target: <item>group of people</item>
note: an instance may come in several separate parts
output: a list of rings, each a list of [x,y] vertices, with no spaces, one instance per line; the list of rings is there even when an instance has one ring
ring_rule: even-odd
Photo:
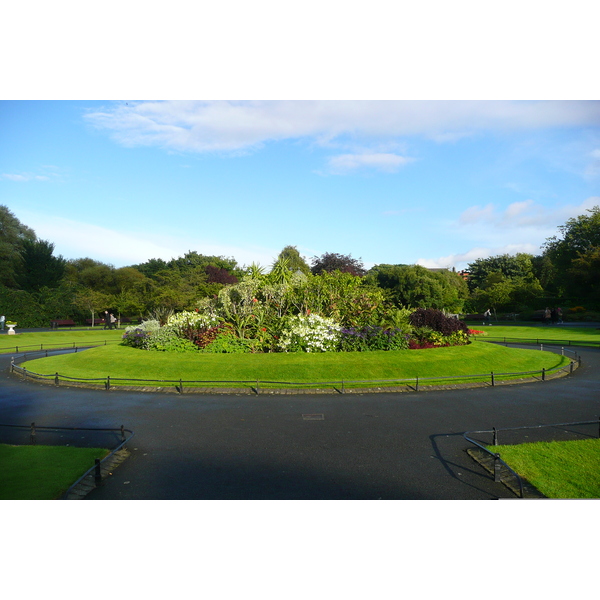
[[[117,320],[114,314],[110,313],[107,311],[105,311],[104,316],[104,325],[103,329],[116,329],[117,327]]]
[[[563,315],[562,311],[560,307],[552,308],[546,307],[543,317],[543,323],[546,324],[550,323],[553,324],[563,324]]]

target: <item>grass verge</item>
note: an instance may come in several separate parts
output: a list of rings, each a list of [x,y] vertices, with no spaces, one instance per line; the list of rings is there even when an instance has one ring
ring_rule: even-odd
[[[487,447],[490,451],[499,453],[501,457],[509,466],[526,479],[548,498],[574,499],[579,498],[600,498],[600,438],[560,442],[539,442],[514,445]]]
[[[558,341],[571,342],[572,345],[592,345],[596,347],[600,344],[600,330],[593,327],[584,327],[570,328],[567,326],[556,325],[552,326],[521,326],[499,325],[485,326],[475,323],[466,323],[470,328],[485,332],[489,335],[480,337],[481,340],[496,340],[499,338],[516,338],[525,342],[530,342],[537,343],[537,340],[548,341]]]
[[[0,335],[0,353],[22,352],[65,347],[82,346],[86,344],[120,343],[124,330],[103,330],[99,327],[95,329],[45,332],[26,332],[13,335]]]
[[[93,466],[96,458],[103,459],[110,450],[95,448],[83,448],[59,446],[16,446],[0,444],[0,470],[2,477],[0,488],[0,500],[47,500],[59,498],[74,482]]]
[[[66,376],[76,378],[111,378],[111,383],[129,385],[175,385],[171,383],[162,384],[156,380],[211,381],[261,381],[261,387],[268,387],[267,381],[304,383],[404,379],[419,377],[422,385],[435,385],[441,381],[422,381],[422,378],[464,376],[451,383],[470,382],[473,375],[483,375],[487,381],[490,373],[518,373],[559,367],[569,364],[568,358],[552,353],[535,350],[506,348],[502,346],[475,343],[465,346],[420,350],[384,351],[345,353],[199,354],[151,352],[118,345],[97,347],[83,352],[38,359],[23,363],[27,370],[39,374]],[[126,379],[142,379],[157,381],[150,384],[122,381]],[[249,384],[222,383],[227,387],[248,387]],[[364,387],[364,384],[346,383],[347,387]]]

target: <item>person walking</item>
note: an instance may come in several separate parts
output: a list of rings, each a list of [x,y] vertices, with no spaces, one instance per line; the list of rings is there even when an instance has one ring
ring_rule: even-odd
[[[551,314],[549,307],[546,307],[543,317],[543,324],[545,325],[549,323],[550,322]]]
[[[106,329],[110,329],[110,318],[109,314],[107,310],[105,310],[104,313],[103,317],[104,323],[103,329],[106,330]]]
[[[116,322],[117,320],[114,314],[110,313],[110,322],[109,329],[116,329]]]
[[[491,324],[491,310],[488,308],[484,314],[484,323],[482,324],[490,326]]]
[[[4,331],[6,318],[5,319],[5,315],[1,315],[0,318],[0,330]]]

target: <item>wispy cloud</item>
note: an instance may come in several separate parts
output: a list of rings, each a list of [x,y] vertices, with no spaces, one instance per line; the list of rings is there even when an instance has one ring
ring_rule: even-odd
[[[1,175],[1,178],[17,182],[38,181],[48,181],[50,178],[47,176],[41,175],[37,175],[30,173],[8,174],[5,173]]]
[[[521,231],[528,232],[532,229],[539,230],[555,229],[568,219],[584,213],[596,205],[600,205],[600,197],[592,195],[579,205],[565,205],[552,208],[535,203],[532,199],[510,204],[503,210],[498,209],[495,205],[491,204],[484,206],[472,206],[463,212],[455,225],[463,230],[480,231],[482,235],[487,236],[495,232],[505,236],[507,228],[512,232]]]
[[[317,143],[325,144],[342,137],[384,139],[406,136],[420,136],[442,143],[485,131],[503,132],[555,127],[600,125],[600,102],[555,101],[525,102],[491,101],[431,101],[427,102],[405,101],[214,101],[208,102],[166,101],[122,103],[86,114],[85,119],[95,127],[109,131],[118,142],[127,146],[153,145],[172,150],[195,152],[236,151],[254,149],[268,142],[289,139],[310,138]]]
[[[456,268],[457,270],[466,269],[468,265],[478,259],[505,254],[513,255],[519,253],[524,253],[535,254],[539,253],[539,248],[534,244],[524,244],[509,244],[501,246],[489,247],[475,247],[463,253],[453,254],[432,259],[420,258],[415,263],[428,268]]]
[[[471,244],[472,248],[464,252],[435,258],[419,258],[417,263],[430,268],[447,267],[465,268],[467,264],[477,259],[502,254],[515,254],[521,252],[537,255],[541,253],[544,241],[558,233],[557,228],[569,219],[582,214],[600,203],[600,196],[591,196],[578,205],[565,205],[552,208],[543,206],[531,200],[512,203],[502,210],[492,204],[481,206],[473,206],[464,211],[455,222],[445,223],[445,229],[451,232],[456,239],[462,240],[463,245]]]
[[[77,258],[87,256],[119,267],[144,262],[151,258],[161,258],[165,260],[181,256],[190,250],[195,250],[203,254],[230,257],[234,257],[240,265],[256,262],[265,265],[271,264],[280,251],[259,246],[245,247],[215,243],[199,243],[197,239],[185,236],[173,237],[162,235],[158,244],[155,235],[147,235],[118,231],[88,223],[29,211],[15,211],[19,219],[33,228],[39,238],[51,240],[55,245],[55,253],[62,255],[66,258]]]
[[[403,166],[413,161],[414,159],[391,153],[363,153],[359,154],[343,154],[329,158],[328,163],[330,172],[334,174],[344,174],[361,169],[374,169],[378,171],[389,173],[395,173]]]
[[[586,168],[585,173],[585,177],[589,179],[593,179],[600,176],[600,149],[594,149],[589,155],[591,159]]]

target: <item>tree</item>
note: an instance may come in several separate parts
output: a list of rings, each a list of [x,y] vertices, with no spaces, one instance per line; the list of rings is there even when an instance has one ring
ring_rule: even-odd
[[[558,227],[561,235],[548,238],[543,246],[543,256],[549,260],[552,266],[553,277],[548,286],[560,296],[577,294],[578,300],[583,301],[591,294],[593,297],[593,291],[582,284],[587,277],[584,273],[586,264],[594,264],[593,256],[596,248],[600,247],[600,207],[596,206],[586,211],[589,215],[583,215],[567,220],[566,224]]]
[[[35,233],[32,229],[21,223],[13,213],[5,205],[0,205],[0,283],[12,288],[17,288],[16,276],[22,267],[23,261],[22,257],[24,241],[35,241],[36,237]]]
[[[38,240],[24,239],[22,245],[22,265],[15,277],[17,284],[23,289],[30,292],[34,292],[39,291],[43,287],[54,288],[58,287],[65,272],[66,260],[61,256],[53,256],[54,244],[44,240]]]
[[[287,259],[287,267],[290,271],[295,272],[299,271],[307,275],[311,274],[311,270],[305,259],[300,254],[296,247],[287,245],[280,253],[277,258],[276,263],[284,259]]]
[[[469,289],[472,291],[479,288],[484,288],[487,279],[492,273],[496,273],[500,274],[504,277],[510,279],[517,277],[530,278],[535,278],[533,271],[532,255],[524,253],[518,253],[513,256],[506,254],[494,256],[482,259],[478,259],[474,262],[468,265],[468,270],[469,274],[468,283]]]
[[[548,238],[543,246],[544,254],[550,258],[555,266],[560,269],[565,269],[569,267],[572,260],[576,259],[580,254],[584,254],[594,247],[600,246],[600,205],[586,211],[590,215],[581,215],[577,217],[568,219],[565,225],[559,226],[560,236],[555,236]]]
[[[95,314],[111,305],[115,297],[89,288],[82,288],[77,291],[73,302],[76,307],[83,311],[87,311],[91,312],[92,328],[95,323]]]
[[[325,253],[319,257],[313,257],[311,271],[314,275],[318,275],[324,272],[330,272],[339,271],[343,273],[350,273],[355,276],[363,276],[367,273],[361,259],[354,259],[349,255],[345,255],[334,253]]]
[[[465,282],[457,273],[450,271],[437,272],[418,265],[391,265],[381,264],[370,269],[365,279],[383,289],[386,293],[386,298],[397,307],[426,308],[433,308],[458,313],[462,311],[468,292]]]
[[[594,306],[600,306],[600,246],[591,246],[588,251],[579,254],[579,256],[571,261],[571,265],[568,271],[568,275],[571,280],[573,286],[571,292],[576,294],[580,297],[592,302]]]

